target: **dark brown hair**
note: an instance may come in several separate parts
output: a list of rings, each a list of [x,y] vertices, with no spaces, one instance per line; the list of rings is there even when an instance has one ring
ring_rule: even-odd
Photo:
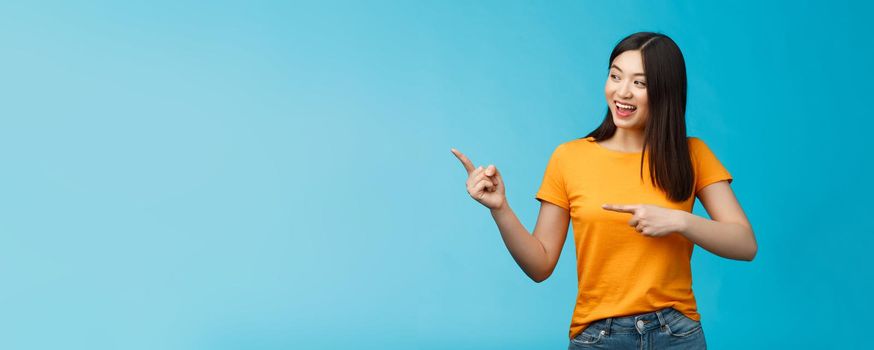
[[[643,180],[643,170],[644,156],[648,153],[650,177],[652,183],[665,192],[671,201],[680,202],[687,200],[693,193],[694,175],[686,134],[685,116],[687,89],[685,62],[682,53],[674,41],[665,35],[651,32],[640,32],[628,36],[619,42],[613,50],[608,63],[608,71],[615,58],[625,51],[640,50],[646,77],[650,114],[645,126],[643,150],[641,156],[640,176]],[[614,135],[616,130],[611,111],[608,106],[606,116],[601,125],[585,137],[594,137],[597,142],[608,139]]]

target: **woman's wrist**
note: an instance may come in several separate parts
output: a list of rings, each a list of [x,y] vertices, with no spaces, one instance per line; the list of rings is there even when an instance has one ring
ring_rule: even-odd
[[[689,226],[694,214],[681,210],[675,210],[674,211],[676,219],[675,220],[675,231],[685,236]]]
[[[502,204],[496,208],[489,208],[493,215],[499,215],[504,212],[509,210],[509,206],[507,200],[504,200]]]

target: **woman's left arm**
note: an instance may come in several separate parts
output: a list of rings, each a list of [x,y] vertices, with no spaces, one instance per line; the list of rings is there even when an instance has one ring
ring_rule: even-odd
[[[682,224],[678,232],[697,245],[717,255],[731,259],[752,261],[757,252],[757,244],[751,225],[727,181],[719,181],[705,187],[696,194],[712,220],[683,211],[681,211],[683,217]]]
[[[697,195],[712,220],[707,219],[682,210],[666,208],[654,205],[642,204],[625,205],[609,204],[601,205],[604,210],[633,214],[628,224],[643,235],[650,237],[660,237],[675,233],[681,234],[694,243],[715,254],[730,259],[752,261],[757,252],[757,243],[751,226],[727,181],[723,180],[709,185],[700,190]]]

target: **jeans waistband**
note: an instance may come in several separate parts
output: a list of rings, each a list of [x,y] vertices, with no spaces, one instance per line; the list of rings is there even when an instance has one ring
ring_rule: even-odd
[[[602,323],[605,335],[614,332],[619,332],[623,333],[634,332],[645,333],[658,328],[663,327],[678,317],[683,317],[682,313],[671,307],[652,312],[628,316],[607,318],[597,321],[597,323]]]

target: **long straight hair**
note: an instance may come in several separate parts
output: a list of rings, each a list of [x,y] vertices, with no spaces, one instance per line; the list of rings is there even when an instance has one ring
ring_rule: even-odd
[[[674,41],[665,35],[651,32],[639,32],[622,39],[613,50],[608,63],[608,71],[615,58],[625,51],[640,50],[644,66],[650,115],[645,125],[643,150],[641,154],[640,173],[642,181],[644,157],[648,153],[650,177],[651,182],[667,194],[668,199],[675,202],[681,202],[693,195],[694,175],[686,134],[685,115],[687,92],[687,84],[685,62],[682,53]],[[617,129],[611,111],[608,105],[606,116],[600,126],[584,137],[594,137],[597,142],[608,139],[614,135]]]

